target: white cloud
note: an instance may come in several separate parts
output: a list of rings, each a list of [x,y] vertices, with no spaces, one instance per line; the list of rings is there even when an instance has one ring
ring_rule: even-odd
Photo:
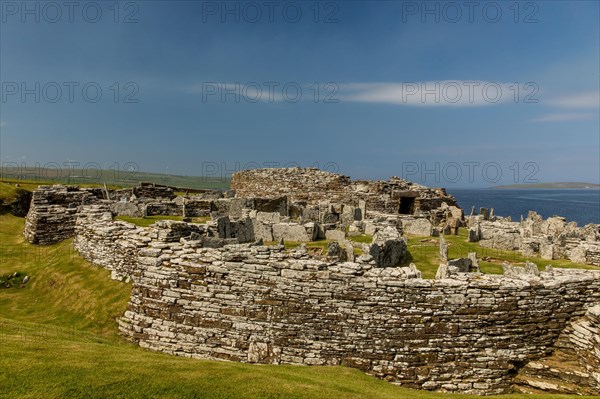
[[[556,107],[565,108],[588,109],[596,109],[600,108],[600,92],[585,92],[583,93],[571,94],[553,98],[548,100],[546,104]]]
[[[574,121],[589,120],[594,119],[597,115],[593,113],[554,113],[552,114],[547,114],[531,119],[532,122],[551,122],[570,121]]]
[[[315,90],[318,90],[320,101],[371,103],[417,106],[444,106],[465,107],[494,105],[516,101],[524,101],[517,96],[522,95],[523,88],[517,88],[515,83],[509,83],[482,81],[450,80],[437,81],[407,82],[341,83],[329,82],[318,86],[293,82],[278,82],[260,83],[206,82],[188,87],[184,91],[201,95],[203,102],[282,102],[315,101]]]
[[[494,105],[514,101],[517,90],[513,83],[506,83],[482,81],[446,80],[442,81],[405,82],[395,83],[352,83],[340,85],[340,100],[367,103],[378,103],[398,105],[423,106],[456,106],[461,107]]]

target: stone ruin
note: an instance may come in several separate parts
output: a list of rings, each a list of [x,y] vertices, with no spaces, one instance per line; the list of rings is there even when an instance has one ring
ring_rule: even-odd
[[[469,242],[475,242],[484,247],[503,250],[518,250],[526,257],[537,256],[547,260],[562,259],[568,259],[573,262],[600,266],[600,224],[589,224],[583,227],[578,227],[576,222],[567,222],[565,218],[556,215],[545,220],[535,212],[530,211],[527,217],[519,222],[514,222],[509,218],[496,217],[483,207],[478,215],[472,214],[466,218],[466,222],[469,227]]]
[[[290,202],[290,212],[294,215],[296,206],[302,212],[316,211],[321,203],[343,204],[358,207],[364,214],[367,210],[384,214],[428,216],[433,223],[445,222],[447,218],[446,208],[452,206],[456,209],[452,216],[462,220],[462,213],[458,207],[455,198],[447,194],[444,188],[430,188],[392,176],[389,181],[373,181],[361,180],[353,181],[349,177],[312,168],[268,168],[241,171],[234,174],[231,180],[231,187],[239,197],[268,197],[286,196]]]
[[[424,280],[415,265],[403,262],[406,250],[405,231],[417,231],[419,235],[440,235],[462,221],[462,213],[444,192],[417,186],[411,215],[400,213],[401,200],[390,187],[411,187],[392,178],[391,183],[369,182],[355,195],[357,185],[342,176],[302,170],[244,172],[234,176],[236,191],[174,194],[183,190],[148,185],[117,191],[56,186],[39,188],[34,194],[25,230],[28,241],[50,244],[72,236],[74,246],[84,258],[111,271],[112,278],[132,281],[132,292],[127,311],[119,320],[119,331],[142,347],[185,357],[216,359],[265,364],[346,365],[402,386],[438,391],[483,394],[509,393],[516,387],[525,392],[532,387],[552,392],[566,392],[564,385],[539,387],[539,370],[549,373],[545,361],[560,352],[579,365],[578,380],[583,392],[600,394],[600,342],[599,337],[600,271],[549,268],[542,273],[527,267],[505,266],[504,275],[482,275],[474,253],[463,259],[448,259],[447,246],[441,235],[440,266],[436,279]],[[170,213],[179,202],[178,212],[197,212],[212,217],[204,223],[162,220],[146,228],[114,219],[126,206],[147,214],[148,207]],[[274,183],[272,192],[260,191],[264,174],[291,176],[289,188]],[[315,254],[305,243],[321,238],[330,240],[325,251]],[[323,178],[301,193],[301,182],[314,174]],[[352,234],[373,235],[372,242],[362,244],[349,240]],[[331,187],[332,202],[314,191]],[[565,371],[556,377],[565,382],[573,376]],[[280,241],[304,243],[289,249]],[[261,176],[253,184],[251,173]],[[427,200],[437,191],[439,198]]]
[[[456,206],[456,200],[442,189],[433,189],[392,177],[389,182],[352,181],[347,177],[310,168],[289,168],[285,169],[266,169],[238,172],[232,177],[232,190],[191,190],[146,183],[128,189],[112,190],[98,188],[88,189],[71,186],[40,186],[36,191],[26,220],[25,235],[30,242],[38,244],[50,244],[75,236],[75,224],[80,206],[93,204],[108,207],[113,216],[141,217],[150,216],[180,216],[188,222],[195,217],[210,217],[216,225],[214,229],[207,230],[206,234],[223,239],[237,239],[238,243],[258,241],[268,242],[277,241],[308,242],[324,239],[337,240],[344,249],[344,259],[352,261],[356,252],[371,253],[379,266],[394,266],[402,261],[407,246],[402,234],[430,236],[465,223],[462,210]],[[364,234],[374,237],[373,243],[365,247],[348,242],[347,237]]]
[[[75,231],[75,224],[78,214],[79,206],[88,204],[99,203],[103,197],[103,193],[101,189],[80,188],[76,186],[57,186],[41,186],[33,192],[30,207],[26,217],[24,233],[26,239],[30,242],[36,244],[53,244],[73,236]]]

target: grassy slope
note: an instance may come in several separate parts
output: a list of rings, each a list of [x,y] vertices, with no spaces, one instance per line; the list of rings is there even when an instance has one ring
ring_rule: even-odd
[[[147,351],[125,341],[117,335],[115,318],[124,311],[130,291],[128,284],[110,280],[107,271],[89,264],[71,250],[70,242],[44,247],[37,247],[25,243],[21,235],[24,219],[0,214],[0,275],[20,271],[32,278],[23,288],[0,289],[0,398],[11,398],[257,398],[398,398],[417,399],[466,398],[471,396],[438,394],[401,388],[367,376],[360,371],[339,367],[268,366],[186,359]],[[507,395],[500,398],[520,399],[523,395]],[[543,395],[544,399],[564,397],[555,395]]]
[[[215,176],[201,177],[203,176],[186,176],[165,174],[136,171],[114,170],[103,170],[91,169],[87,170],[77,169],[53,169],[49,168],[45,169],[25,168],[21,170],[17,170],[5,167],[2,171],[2,180],[11,179],[15,181],[30,179],[31,181],[36,180],[50,181],[54,184],[58,183],[100,185],[104,183],[108,185],[127,186],[131,186],[136,185],[140,182],[148,182],[177,187],[196,189],[216,188],[219,189],[228,189],[230,185],[230,178],[220,176],[218,171]]]

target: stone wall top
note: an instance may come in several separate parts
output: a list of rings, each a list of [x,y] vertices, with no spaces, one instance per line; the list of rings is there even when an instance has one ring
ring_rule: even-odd
[[[347,176],[324,171],[314,168],[268,168],[241,171],[233,174],[230,187],[236,191],[236,196],[243,197],[254,197],[288,196],[291,202],[305,202],[311,205],[316,205],[322,202],[349,204],[359,206],[361,202],[366,203],[368,211],[411,214],[420,211],[430,211],[440,207],[444,201],[447,205],[456,206],[456,200],[443,189],[433,189],[395,177],[387,181],[373,181],[363,180],[353,181]]]

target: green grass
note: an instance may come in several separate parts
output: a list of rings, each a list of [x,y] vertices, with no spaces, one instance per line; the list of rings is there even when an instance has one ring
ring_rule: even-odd
[[[123,221],[134,224],[141,227],[147,227],[153,224],[159,220],[169,220],[182,221],[184,217],[180,216],[171,216],[159,215],[157,216],[147,216],[139,218],[138,217],[118,216],[114,219]],[[211,220],[211,217],[197,217],[192,219],[192,223],[205,223]]]
[[[116,319],[126,308],[131,288],[129,284],[110,280],[108,271],[90,264],[73,251],[70,240],[51,246],[34,246],[25,242],[22,235],[24,220],[8,214],[0,215],[0,276],[12,275],[15,271],[31,277],[26,285],[0,290],[0,398],[47,399],[78,398],[93,399],[208,398],[213,399],[236,398],[285,398],[412,399],[477,398],[473,396],[432,393],[402,388],[368,376],[357,370],[341,367],[319,367],[251,365],[227,362],[187,359],[144,350],[118,336]],[[564,399],[572,397],[561,395],[527,395],[529,399]],[[497,399],[520,399],[525,395],[502,395]],[[327,247],[325,241],[315,243],[319,247]]]
[[[509,251],[485,248],[475,243],[467,243],[468,229],[460,228],[458,236],[451,235],[445,236],[449,249],[449,259],[466,258],[469,252],[475,252],[480,262],[481,272],[489,274],[503,274],[502,263],[506,262],[512,264],[523,264],[527,261],[535,263],[541,271],[548,265],[559,268],[576,268],[592,270],[600,270],[600,268],[589,265],[571,262],[563,259],[557,260],[546,260],[539,257],[525,257],[517,251]],[[434,278],[439,266],[439,238],[431,237],[408,236],[408,255],[405,264],[414,263],[423,274],[423,278]]]
[[[26,283],[25,280],[28,276],[25,274],[17,271],[12,273],[4,275],[0,275],[0,289],[19,287]]]
[[[130,285],[111,281],[109,271],[89,264],[73,250],[71,240],[48,246],[36,246],[26,243],[21,233],[25,220],[6,214],[0,216],[0,275],[9,275],[15,272],[31,277],[28,283],[22,288],[3,289],[0,295],[0,317],[12,319],[28,323],[55,324],[99,332],[101,334],[115,334],[114,321],[125,309],[130,291]]]
[[[310,242],[290,241],[284,241],[284,245],[285,249],[297,249],[300,245],[305,244],[307,248],[315,248],[321,250],[324,255],[327,251],[328,245],[333,241],[329,240],[321,239],[323,240],[319,240]],[[263,243],[264,245],[271,246],[275,245],[279,245],[279,241],[268,241]]]
[[[361,235],[351,236],[346,236],[349,241],[360,243],[371,244],[373,239],[373,235],[362,234]]]
[[[158,216],[132,217],[126,216],[118,216],[114,219],[119,220],[134,224],[141,227],[145,227],[149,226],[153,224],[159,220],[169,220],[182,221],[182,216],[170,216],[160,215]]]
[[[147,182],[176,187],[195,189],[229,189],[231,178],[218,176],[187,176],[166,174],[127,170],[125,165],[113,165],[114,169],[110,170],[89,169],[89,170],[73,168],[72,170],[68,169],[35,168],[31,167],[18,170],[7,167],[2,169],[2,180],[9,180],[20,181],[24,180],[45,182],[40,184],[55,184],[100,185],[104,184],[128,187],[136,185],[140,182]]]
[[[60,334],[35,335],[19,334],[19,326],[7,323],[5,327],[7,332],[2,343],[11,349],[4,351],[0,363],[7,372],[0,375],[0,396],[14,398],[84,398],[88,399],[125,398],[171,398],[175,399],[198,398],[222,399],[227,398],[241,398],[298,399],[302,398],[411,399],[474,398],[466,395],[449,395],[403,389],[367,376],[359,371],[340,367],[261,366],[233,363],[179,358],[145,351],[127,344],[120,344],[86,335],[76,335],[66,338]],[[551,395],[537,396],[532,394],[531,399],[542,397],[546,399],[568,398],[568,396]],[[505,395],[497,397],[504,399],[523,398],[523,395]]]
[[[29,191],[33,191],[39,187],[37,186],[44,185],[67,184],[66,182],[50,180],[28,180],[6,179],[0,179],[0,198],[10,198],[15,192],[16,188],[21,188]],[[101,188],[105,187],[101,182],[95,183],[77,184],[77,186],[85,188],[99,187]],[[122,188],[122,186],[111,184],[107,184],[107,189],[117,189]]]

